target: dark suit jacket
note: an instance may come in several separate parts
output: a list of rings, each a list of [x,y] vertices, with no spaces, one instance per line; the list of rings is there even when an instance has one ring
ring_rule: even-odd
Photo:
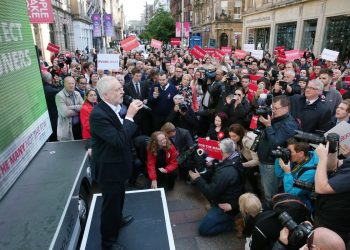
[[[138,99],[142,101],[148,98],[148,93],[149,91],[147,86],[144,82],[140,82],[140,92],[141,96],[139,96],[136,92],[133,82],[132,81],[130,82],[125,84],[124,90],[125,94],[130,96],[134,99]]]
[[[122,125],[117,116],[111,108],[102,100],[98,105],[95,106],[90,116],[90,123],[92,150],[92,160],[95,167],[97,182],[103,185],[108,185],[117,182],[122,182],[129,178],[131,174],[132,164],[131,139],[137,128],[136,124],[126,119],[124,121]]]
[[[176,130],[176,134],[174,144],[178,152],[181,153],[185,152],[190,147],[193,145],[193,140],[189,131],[186,129],[181,128],[177,127]]]

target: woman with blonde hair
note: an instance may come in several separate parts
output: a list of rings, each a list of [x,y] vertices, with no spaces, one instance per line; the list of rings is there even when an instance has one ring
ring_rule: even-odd
[[[147,150],[147,164],[148,174],[151,181],[151,188],[156,188],[163,187],[167,190],[172,190],[174,186],[175,182],[175,177],[174,171],[178,168],[178,163],[176,158],[177,152],[175,147],[170,141],[167,137],[163,131],[157,131],[152,133],[149,144]]]

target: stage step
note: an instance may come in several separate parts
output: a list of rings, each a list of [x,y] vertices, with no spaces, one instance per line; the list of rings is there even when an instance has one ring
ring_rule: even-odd
[[[129,250],[152,250],[156,249],[163,250],[174,250],[175,246],[170,222],[167,204],[164,189],[146,189],[148,190],[126,191],[125,203],[123,211],[124,215],[131,215],[135,218],[133,222],[120,230],[119,243]],[[101,194],[95,194],[92,201],[89,214],[88,219],[80,249],[93,250],[101,249],[100,228],[100,215],[102,200]]]

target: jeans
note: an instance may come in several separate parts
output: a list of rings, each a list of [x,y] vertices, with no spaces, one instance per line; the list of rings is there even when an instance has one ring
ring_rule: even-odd
[[[278,180],[276,176],[275,177],[274,165],[272,165],[260,163],[259,167],[261,178],[262,185],[264,190],[264,197],[267,202],[271,202],[272,198],[272,196],[278,193]]]
[[[221,209],[217,207],[212,207],[208,212],[204,218],[202,220],[199,227],[199,234],[203,236],[209,236],[218,234],[222,232],[232,231],[234,227],[234,224],[233,217],[226,213]]]

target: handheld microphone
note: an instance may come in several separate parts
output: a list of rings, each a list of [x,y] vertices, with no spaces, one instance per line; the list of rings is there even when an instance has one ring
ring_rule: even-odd
[[[130,96],[128,95],[124,95],[124,101],[126,105],[130,105],[131,102],[135,100]],[[152,109],[148,106],[144,104],[143,105],[142,109],[144,109],[148,111],[152,111]]]

